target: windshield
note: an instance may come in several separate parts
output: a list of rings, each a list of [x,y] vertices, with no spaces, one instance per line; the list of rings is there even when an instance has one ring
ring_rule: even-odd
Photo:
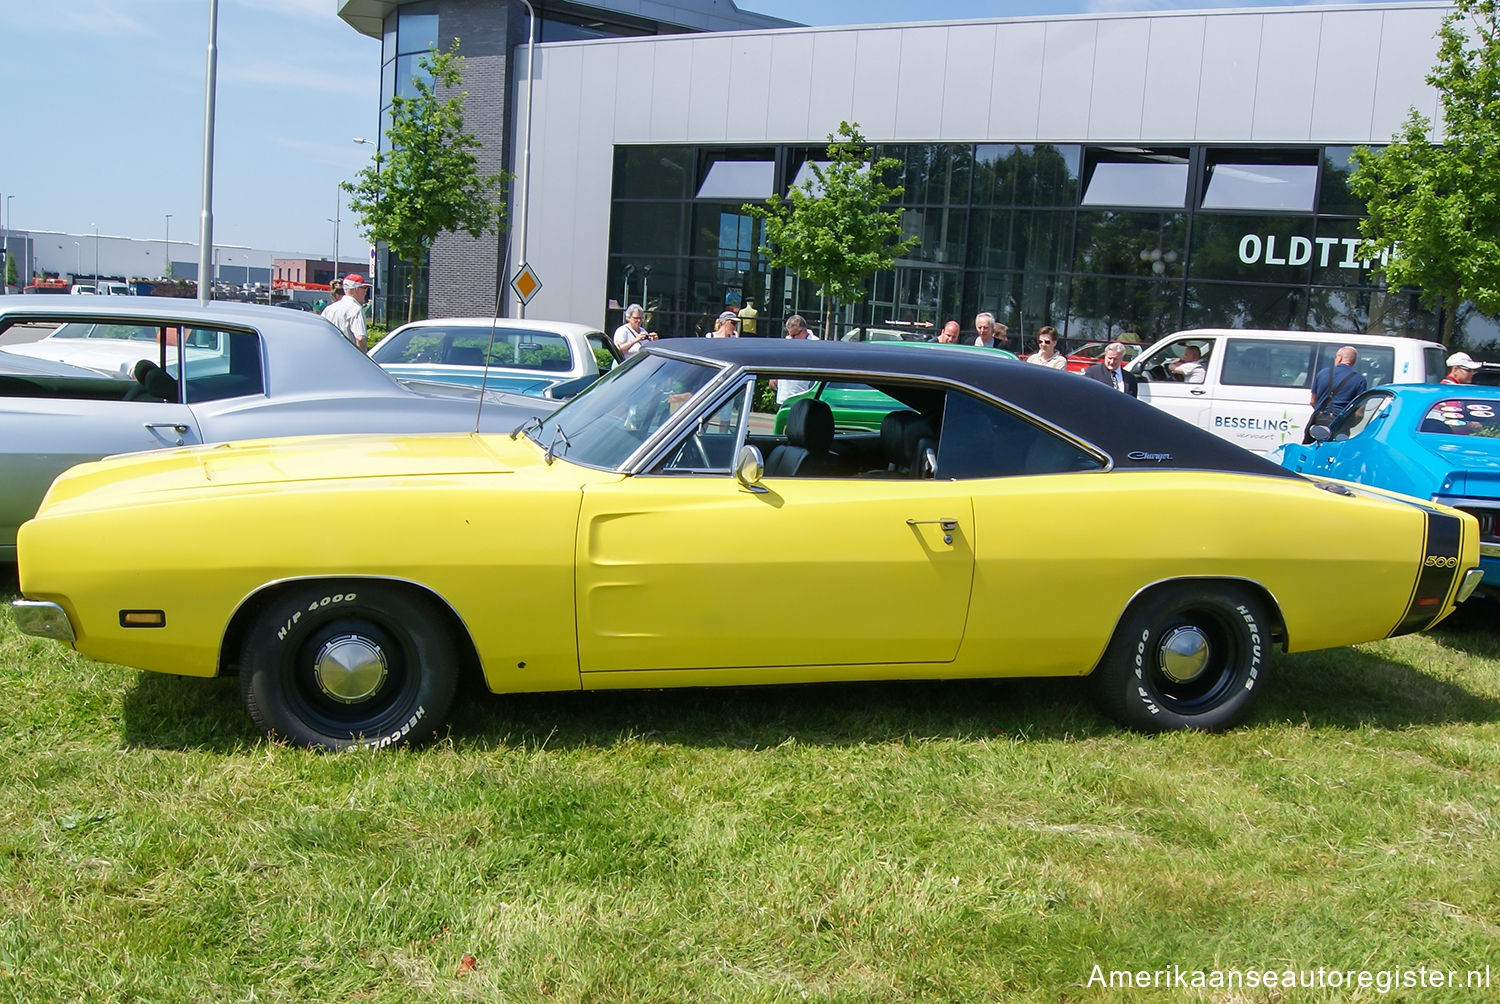
[[[529,437],[556,456],[590,467],[617,470],[655,432],[720,371],[715,367],[644,353],[612,371],[528,432]]]

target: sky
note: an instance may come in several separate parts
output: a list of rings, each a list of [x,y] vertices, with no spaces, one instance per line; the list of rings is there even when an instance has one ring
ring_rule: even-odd
[[[206,0],[0,0],[5,43],[0,65],[10,107],[0,152],[0,207],[6,227],[145,239],[197,240],[200,228],[205,76],[210,3]],[[357,32],[336,16],[341,0],[219,0],[217,82],[212,214],[214,242],[313,257],[332,255],[337,212],[340,258],[362,262],[369,252],[336,187],[367,164],[374,148],[354,143],[354,137],[375,138],[378,124],[380,42]],[[740,8],[816,25],[1153,10],[1299,5],[1290,0],[926,0],[738,0]]]

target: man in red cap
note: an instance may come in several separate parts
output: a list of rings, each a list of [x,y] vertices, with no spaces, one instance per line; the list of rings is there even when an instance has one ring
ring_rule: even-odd
[[[363,309],[368,290],[364,277],[356,273],[346,276],[342,281],[344,296],[324,309],[322,316],[336,326],[341,333],[362,351],[366,350],[368,341]]]

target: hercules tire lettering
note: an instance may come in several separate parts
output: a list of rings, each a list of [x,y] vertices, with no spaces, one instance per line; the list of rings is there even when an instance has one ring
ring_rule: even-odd
[[[1235,584],[1185,582],[1159,587],[1137,599],[1126,612],[1101,661],[1090,677],[1094,698],[1103,711],[1129,727],[1149,732],[1191,729],[1216,731],[1232,727],[1248,713],[1266,672],[1269,651],[1264,625],[1268,623],[1261,601],[1249,589]]]
[[[252,720],[270,737],[303,746],[332,750],[401,746],[430,740],[445,721],[457,685],[458,657],[446,611],[429,595],[414,588],[362,580],[357,590],[337,583],[306,584],[282,593],[259,613],[245,637],[240,659],[242,696]]]

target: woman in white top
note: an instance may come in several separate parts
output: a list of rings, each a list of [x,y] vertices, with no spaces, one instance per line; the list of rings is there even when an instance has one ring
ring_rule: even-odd
[[[630,304],[625,310],[625,322],[615,332],[612,339],[623,355],[632,355],[639,352],[641,343],[646,340],[656,340],[657,333],[643,331],[643,309],[640,304]]]
[[[737,328],[737,315],[731,311],[725,311],[719,315],[713,331],[708,333],[705,337],[716,338],[729,338],[740,337]]]

